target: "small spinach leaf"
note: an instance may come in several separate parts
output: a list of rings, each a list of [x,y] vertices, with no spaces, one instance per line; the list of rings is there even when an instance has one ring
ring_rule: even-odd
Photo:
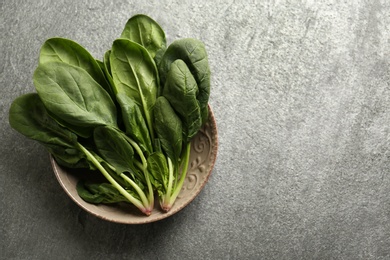
[[[112,127],[106,126],[101,126],[94,129],[94,140],[97,150],[104,160],[105,160],[110,164],[116,169],[117,173],[127,172],[131,172],[134,168],[133,164],[134,156],[134,151],[132,147],[126,140],[119,131]]]
[[[156,152],[152,154],[147,158],[148,167],[148,171],[151,173],[152,179],[152,183],[161,198],[164,194],[166,194],[168,186],[168,177],[169,179],[168,165],[166,159],[166,158],[162,152]]]
[[[111,71],[110,62],[110,58],[111,50],[107,50],[105,54],[103,60],[103,71],[107,79],[111,86],[111,88],[114,92],[114,85],[112,76]]]
[[[129,202],[112,184],[108,183],[90,183],[79,181],[76,186],[76,189],[80,197],[87,202],[95,204],[101,203],[106,204],[122,202]]]
[[[151,154],[153,150],[148,128],[147,127],[145,120],[139,108],[132,99],[123,93],[117,93],[117,101],[121,108],[121,113],[123,118],[123,122],[126,130],[126,134],[136,141],[144,153],[145,152]]]
[[[60,165],[69,168],[85,168],[89,169],[94,170],[96,169],[93,164],[90,163],[86,158],[85,154],[81,152],[81,151],[74,148],[72,148],[61,146],[49,144],[44,144],[44,145],[48,150],[48,151]]]

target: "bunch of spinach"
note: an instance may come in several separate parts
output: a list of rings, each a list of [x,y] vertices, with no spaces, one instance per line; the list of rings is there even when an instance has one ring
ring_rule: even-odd
[[[131,202],[145,214],[150,216],[154,203],[154,192],[158,195],[161,208],[168,212],[173,205],[184,183],[189,162],[191,140],[206,121],[208,116],[208,101],[210,93],[210,71],[205,46],[201,41],[193,39],[178,39],[167,47],[165,33],[155,21],[146,15],[135,15],[128,20],[120,37],[114,41],[110,50],[106,51],[102,61],[97,60],[84,48],[71,40],[60,38],[51,38],[44,43],[40,51],[39,64],[33,75],[33,80],[37,93],[29,93],[16,98],[10,107],[9,118],[10,125],[19,132],[45,146],[60,165],[72,168],[86,168],[99,171],[107,181],[102,183],[80,182],[76,187],[81,198],[90,203],[106,203]]]

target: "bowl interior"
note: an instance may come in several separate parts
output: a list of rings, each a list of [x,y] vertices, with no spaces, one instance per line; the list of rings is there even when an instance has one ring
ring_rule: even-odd
[[[176,213],[190,203],[200,192],[208,180],[216,160],[218,146],[217,129],[215,118],[211,109],[209,106],[210,115],[208,121],[193,139],[191,145],[190,163],[186,178],[182,189],[174,205],[170,211],[166,213],[160,210],[158,203],[158,198],[155,199],[156,203],[151,215],[147,216],[141,213],[138,209],[131,205],[126,203],[111,205],[96,205],[88,203],[80,198],[76,190],[76,185],[79,180],[84,179],[92,180],[102,178],[101,173],[91,172],[83,170],[68,169],[57,164],[53,157],[49,157],[55,174],[61,186],[70,197],[74,201],[82,208],[88,212],[96,216],[109,221],[126,224],[139,224],[152,222],[166,218]]]

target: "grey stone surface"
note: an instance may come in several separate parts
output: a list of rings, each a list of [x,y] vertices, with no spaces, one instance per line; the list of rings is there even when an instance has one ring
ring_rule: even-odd
[[[0,2],[0,77],[1,81],[0,96],[0,259],[390,259],[390,138],[390,75],[389,71],[390,39],[390,4],[387,0],[359,1],[270,0],[266,1],[80,1],[9,0]],[[196,200],[176,215],[153,224],[132,226],[109,223],[88,214],[76,206],[61,189],[51,169],[46,151],[38,144],[28,140],[11,129],[8,123],[8,111],[11,101],[21,94],[34,91],[32,74],[36,66],[39,48],[48,37],[59,36],[72,39],[83,45],[96,57],[101,57],[121,31],[127,19],[137,13],[145,13],[157,20],[166,32],[169,42],[180,37],[192,37],[202,39],[207,47],[212,70],[212,91],[210,102],[217,119],[220,145],[217,162],[209,182]]]

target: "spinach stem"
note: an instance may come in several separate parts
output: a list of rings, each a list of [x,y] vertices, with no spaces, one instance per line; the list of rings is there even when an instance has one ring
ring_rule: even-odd
[[[145,157],[141,149],[137,143],[128,136],[125,134],[123,134],[123,135],[128,142],[132,145],[140,157],[142,162],[142,170],[144,174],[146,182],[148,189],[149,205],[151,209],[154,205],[154,195],[152,186],[147,169],[147,162]]]
[[[173,187],[173,178],[174,178],[173,174],[174,168],[171,160],[168,156],[167,158],[168,164],[168,170],[169,174],[168,179],[168,186],[166,192],[162,198],[160,202],[160,204],[161,208],[165,211],[169,211],[171,207],[171,201],[170,199]]]
[[[147,209],[145,209],[144,205],[137,199],[135,198],[130,194],[120,185],[116,182],[113,178],[105,169],[95,157],[83,146],[79,143],[76,143],[76,145],[87,157],[97,168],[112,185],[126,198],[146,215],[150,215],[151,213],[152,212]]]
[[[171,160],[168,156],[167,160],[168,158],[168,163],[169,175],[168,184],[167,193],[168,197],[171,195],[173,183],[173,178],[174,178],[173,174],[174,168]]]
[[[121,173],[120,176],[126,181],[136,190],[140,197],[144,206],[146,207],[150,206],[149,205],[148,199],[147,199],[145,194],[136,183],[127,176],[125,174]]]
[[[147,166],[147,162],[145,156],[144,156],[142,151],[138,144],[128,136],[125,134],[123,134],[124,138],[131,144],[136,151],[140,157],[142,162],[143,168],[146,168]]]
[[[175,188],[175,189],[170,199],[171,202],[173,206],[173,204],[180,192],[184,183],[185,178],[186,178],[189,162],[190,154],[191,142],[189,142],[186,147],[185,154],[185,161],[183,162],[184,164],[180,178],[180,180]]]

